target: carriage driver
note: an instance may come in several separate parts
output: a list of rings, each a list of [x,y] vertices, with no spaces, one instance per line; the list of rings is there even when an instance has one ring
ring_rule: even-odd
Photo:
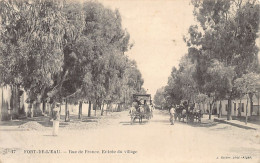
[[[170,119],[171,125],[174,125],[174,119],[175,109],[173,105],[170,109]]]

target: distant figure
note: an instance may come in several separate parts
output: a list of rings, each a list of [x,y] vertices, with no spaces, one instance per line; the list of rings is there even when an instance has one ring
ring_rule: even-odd
[[[174,120],[175,108],[173,107],[171,107],[170,112],[170,119],[171,125],[174,125]]]
[[[60,115],[59,109],[60,105],[61,104],[57,103],[55,108],[53,110],[53,133],[52,131],[53,135],[53,136],[57,136],[58,134],[59,127]]]

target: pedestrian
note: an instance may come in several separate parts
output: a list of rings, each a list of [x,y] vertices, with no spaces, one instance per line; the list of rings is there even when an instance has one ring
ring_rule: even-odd
[[[170,109],[170,119],[171,125],[174,125],[174,119],[175,109],[176,108],[172,107]]]
[[[53,136],[57,136],[58,134],[59,124],[60,118],[60,114],[59,109],[60,105],[58,102],[53,110]]]

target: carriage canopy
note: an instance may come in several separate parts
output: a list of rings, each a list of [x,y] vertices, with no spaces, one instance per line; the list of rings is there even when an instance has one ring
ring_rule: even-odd
[[[146,104],[144,103],[148,104],[152,104],[151,95],[152,94],[133,94],[133,102],[137,102],[141,104],[142,105]]]

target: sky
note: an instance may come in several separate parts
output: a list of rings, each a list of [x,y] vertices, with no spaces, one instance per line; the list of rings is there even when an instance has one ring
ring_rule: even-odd
[[[116,0],[99,0],[104,6],[113,9],[117,8],[120,12],[122,19],[122,25],[130,34],[130,42],[134,43],[134,47],[126,53],[130,58],[136,60],[138,68],[141,71],[144,82],[143,87],[153,96],[156,92],[156,90],[166,85],[173,66],[177,67],[181,58],[187,51],[187,47],[183,40],[183,35],[186,35],[190,25],[195,24],[194,18],[192,14],[193,7],[188,0]]]

